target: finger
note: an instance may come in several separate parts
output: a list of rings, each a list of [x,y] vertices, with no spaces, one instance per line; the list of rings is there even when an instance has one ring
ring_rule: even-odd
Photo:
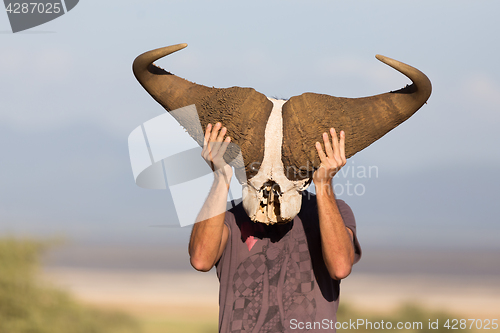
[[[221,126],[221,124],[219,121],[213,128],[212,132],[209,139],[210,142],[216,141],[217,136]]]
[[[344,166],[346,164],[345,149],[345,132],[343,131],[341,131],[340,136],[340,156],[343,163]]]
[[[219,133],[217,138],[217,142],[222,142],[227,131],[227,128],[225,127],[223,127]]]
[[[219,150],[221,145],[221,143],[217,141],[213,141],[209,143],[209,147],[210,153],[211,158],[215,158],[215,156],[217,156]]]
[[[329,157],[333,157],[334,151],[333,152],[332,146],[330,142],[328,134],[326,133],[327,132],[323,133],[323,139],[325,147],[326,155]]]
[[[204,137],[204,146],[208,145],[207,144],[211,133],[212,125],[209,123],[206,128],[206,129]]]
[[[217,137],[215,142],[212,142],[213,147],[212,148],[213,156],[217,156],[219,155],[219,151],[221,147],[221,144],[227,131],[227,127],[223,127],[219,133]]]
[[[339,156],[339,144],[335,129],[333,128],[331,128],[330,131],[331,137],[332,135],[332,139],[334,154],[336,154],[331,156]]]
[[[317,141],[315,146],[317,150],[318,154],[320,158],[321,163],[325,163],[327,158],[324,152],[320,143],[318,142]]]
[[[230,137],[226,137],[218,152],[218,156],[222,157],[225,153],[227,148],[230,143],[231,139]]]

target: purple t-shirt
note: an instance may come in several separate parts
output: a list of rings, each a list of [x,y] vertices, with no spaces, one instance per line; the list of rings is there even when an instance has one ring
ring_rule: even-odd
[[[229,227],[229,235],[225,250],[216,265],[220,285],[219,306],[219,333],[260,332],[324,332],[327,326],[329,330],[335,326],[337,308],[339,300],[340,282],[331,278],[323,260],[316,197],[308,192],[303,193],[301,210],[291,223],[269,226],[251,221],[240,204],[226,213],[224,223]],[[355,219],[349,206],[343,200],[336,200],[345,225],[354,233],[355,263],[360,259],[361,251],[356,235]]]

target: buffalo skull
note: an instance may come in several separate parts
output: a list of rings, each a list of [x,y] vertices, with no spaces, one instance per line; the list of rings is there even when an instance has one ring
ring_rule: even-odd
[[[414,83],[399,90],[364,98],[345,98],[313,93],[307,93],[292,97],[287,101],[268,98],[251,88],[232,87],[221,89],[196,84],[174,75],[154,65],[154,61],[186,47],[188,44],[178,44],[146,52],[136,58],[133,64],[133,70],[137,79],[150,95],[168,111],[195,104],[202,128],[220,121],[225,127],[234,144],[223,157],[234,166],[236,177],[243,187],[243,205],[248,215],[253,221],[267,224],[282,223],[292,220],[300,210],[302,197],[300,192],[309,186],[314,171],[319,167],[320,163],[315,147],[315,142],[320,141],[322,133],[332,127],[343,130],[346,134],[346,158],[350,157],[367,147],[414,114],[429,98],[432,90],[430,81],[425,74],[410,66],[378,54],[376,58],[407,76]],[[177,120],[199,144],[203,146],[203,135],[191,118],[176,116]],[[241,151],[243,161],[234,158]]]

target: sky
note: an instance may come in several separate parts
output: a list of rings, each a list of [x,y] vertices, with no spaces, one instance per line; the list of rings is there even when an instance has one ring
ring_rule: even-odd
[[[62,236],[77,241],[185,245],[190,228],[179,228],[169,190],[143,190],[134,183],[127,146],[128,135],[139,125],[165,112],[137,82],[131,69],[134,58],[145,51],[178,43],[189,43],[187,48],[157,62],[163,68],[196,83],[218,87],[252,87],[268,96],[287,98],[307,91],[345,97],[362,97],[399,89],[410,83],[406,77],[375,59],[378,53],[412,65],[426,74],[432,82],[433,92],[427,103],[409,120],[351,159],[334,181],[346,190],[337,195],[351,206],[357,219],[359,239],[365,248],[475,249],[500,251],[500,225],[497,213],[500,155],[496,145],[500,140],[500,76],[498,32],[500,3],[493,1],[306,1],[107,1],[81,0],[73,10],[55,20],[23,32],[12,34],[6,12],[0,11],[0,174],[0,230],[1,234],[45,237]],[[369,177],[358,177],[358,170],[371,168],[376,171]],[[179,144],[173,137],[171,145]]]

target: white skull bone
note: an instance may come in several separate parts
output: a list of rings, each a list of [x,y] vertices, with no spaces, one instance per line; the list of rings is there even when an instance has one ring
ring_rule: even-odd
[[[300,211],[302,198],[301,192],[309,186],[311,179],[308,178],[297,181],[291,181],[285,175],[283,164],[281,158],[283,134],[282,106],[287,101],[267,98],[273,102],[273,108],[267,123],[265,131],[265,144],[263,161],[261,165],[258,165],[258,174],[242,184],[243,204],[245,210],[248,215],[253,221],[268,224],[283,223],[291,221]]]

